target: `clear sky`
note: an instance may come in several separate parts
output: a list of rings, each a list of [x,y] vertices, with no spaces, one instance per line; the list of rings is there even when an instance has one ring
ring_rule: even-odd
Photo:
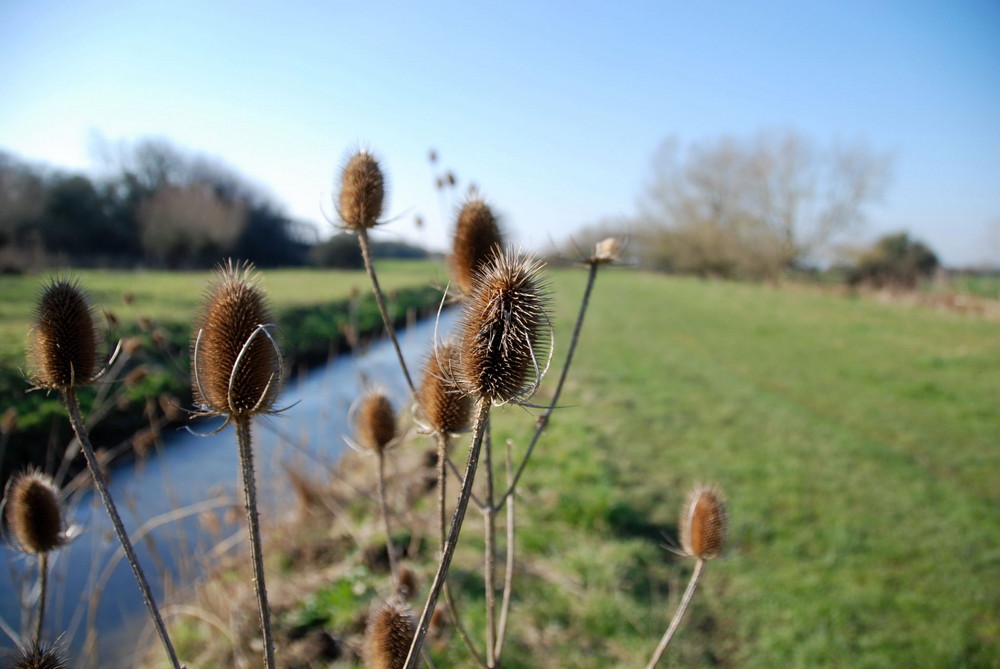
[[[1000,130],[1000,1],[880,2],[645,2],[579,0],[574,2],[346,2],[167,0],[0,0],[0,148],[55,166],[96,169],[95,137],[114,143],[157,135],[183,148],[218,157],[267,189],[292,216],[324,225],[336,174],[348,148],[361,144],[381,156],[391,184],[390,231],[443,249],[453,215],[439,201],[427,155],[432,146],[462,182],[475,181],[501,214],[517,243],[533,247],[602,218],[633,215],[654,151],[667,136],[686,143],[792,128],[822,143],[862,140],[895,156],[894,176],[884,199],[871,209],[867,237],[905,227],[934,247],[950,265],[1000,259]],[[429,223],[418,233],[411,219],[419,212]]]

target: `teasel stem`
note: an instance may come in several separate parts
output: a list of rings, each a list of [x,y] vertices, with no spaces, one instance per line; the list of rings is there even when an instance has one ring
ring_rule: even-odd
[[[63,399],[68,411],[70,422],[80,444],[100,497],[112,522],[113,526],[131,567],[145,604],[153,620],[154,625],[172,665],[176,669],[181,667],[162,618],[153,598],[148,582],[140,565],[109,491],[81,417],[75,387],[62,388]]]
[[[269,606],[267,598],[257,505],[257,498],[252,446],[250,416],[234,416],[243,481],[248,527],[252,556],[254,583],[258,605],[265,657],[265,669],[273,669],[275,665],[275,653]]]
[[[396,553],[392,538],[389,515],[389,509],[385,481],[385,457],[383,449],[378,449],[377,454],[378,464],[377,491],[380,504],[384,530],[386,534],[386,547],[389,563],[390,572],[394,586],[399,585]]]
[[[690,580],[677,610],[666,631],[646,668],[653,669],[661,658],[677,629],[692,599],[696,588],[704,570],[706,559],[698,558]]]
[[[364,262],[383,321],[385,327],[396,353],[407,384],[413,396],[417,397],[417,392],[404,358],[391,320],[388,313],[383,294],[374,267],[370,251],[370,246],[366,228],[361,227],[356,230]]]
[[[481,450],[486,424],[492,404],[490,398],[480,397],[476,404],[473,437],[468,456],[465,475],[457,505],[452,518],[449,534],[444,547],[439,565],[426,602],[417,625],[417,630],[410,648],[404,669],[414,669],[418,661],[425,636],[441,590],[446,580],[466,513]]]
[[[46,603],[49,563],[48,556],[48,552],[39,553],[39,601],[35,633],[35,642],[37,646],[41,646],[43,625]]]
[[[497,666],[496,647],[496,557],[495,553],[496,531],[494,500],[494,485],[492,467],[492,440],[489,422],[487,422],[483,458],[483,465],[486,477],[485,506],[483,510],[485,536],[484,545],[484,582],[486,609],[486,656],[487,668],[492,669]]]
[[[519,480],[525,469],[537,442],[547,425],[549,418],[557,406],[577,345],[599,266],[601,263],[595,260],[590,260],[588,278],[587,282],[568,351],[559,379],[548,407],[538,418],[535,430],[512,481],[495,506],[495,510],[499,511],[513,494]]]
[[[511,496],[507,502],[506,513],[506,550],[504,588],[503,592],[499,625],[496,642],[496,651],[495,655],[498,661],[502,654],[503,647],[506,634],[507,624],[512,599],[515,552],[515,496]],[[508,440],[506,444],[506,456],[505,460],[508,486],[513,478],[513,466],[511,450],[512,443]]]

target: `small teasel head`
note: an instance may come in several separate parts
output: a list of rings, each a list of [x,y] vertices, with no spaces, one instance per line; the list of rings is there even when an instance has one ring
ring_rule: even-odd
[[[9,484],[4,504],[4,513],[7,526],[18,548],[26,553],[38,555],[48,553],[66,544],[69,541],[57,487],[51,477],[34,470],[29,470],[14,477]]]
[[[715,486],[700,485],[695,487],[688,497],[680,518],[681,543],[685,555],[707,560],[719,557],[725,550],[728,520],[727,510],[722,492]]]
[[[550,348],[548,339],[543,336],[550,325],[547,288],[540,275],[541,263],[533,258],[520,256],[511,250],[503,251],[498,249],[478,275],[474,289],[464,307],[459,323],[459,356],[457,368],[460,381],[466,392],[498,404],[525,399],[533,394],[548,364]]]
[[[349,157],[341,172],[340,179],[340,189],[337,209],[344,226],[351,230],[367,229],[375,226],[382,214],[385,196],[385,179],[377,159],[368,151],[358,150]]]
[[[60,390],[92,383],[97,377],[98,351],[98,334],[88,298],[75,280],[57,278],[49,282],[44,288],[36,307],[34,324],[29,333],[28,354],[29,373],[31,381],[40,388]]]
[[[357,440],[361,446],[373,452],[383,452],[396,437],[397,429],[396,420],[391,403],[385,395],[377,391],[367,393],[362,400],[357,413],[356,422]]]
[[[471,399],[462,389],[458,382],[456,366],[458,351],[452,343],[446,342],[435,347],[428,357],[424,366],[422,381],[418,391],[418,400],[422,418],[430,430],[443,434],[451,434],[467,429],[471,412]]]
[[[459,211],[453,245],[452,265],[454,278],[460,292],[464,295],[471,293],[474,287],[477,273],[484,264],[488,262],[497,248],[502,248],[502,238],[497,221],[490,207],[481,199],[474,196],[464,203]]]
[[[274,404],[281,389],[282,365],[280,352],[270,330],[273,326],[266,295],[258,285],[253,265],[248,262],[238,265],[229,260],[219,265],[206,294],[204,304],[196,326],[196,335],[192,348],[192,377],[195,400],[206,415],[227,415],[234,418],[269,412]]]
[[[589,260],[590,263],[601,264],[608,264],[617,261],[621,256],[624,245],[621,238],[612,236],[604,239],[596,243],[594,254]]]
[[[68,669],[69,665],[61,650],[54,646],[47,645],[34,641],[27,645],[18,647],[14,659],[10,665],[10,669]]]
[[[405,666],[407,655],[416,630],[416,625],[409,607],[396,598],[392,598],[369,616],[365,637],[366,665],[369,669],[400,669]]]

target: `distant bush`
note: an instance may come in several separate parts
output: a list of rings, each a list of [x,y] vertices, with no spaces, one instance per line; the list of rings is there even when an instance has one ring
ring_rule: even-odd
[[[848,271],[847,279],[850,285],[866,285],[878,288],[915,288],[922,279],[929,278],[939,266],[939,260],[936,254],[924,243],[910,238],[908,233],[902,232],[887,235],[878,240],[872,248],[861,256],[856,266]]]

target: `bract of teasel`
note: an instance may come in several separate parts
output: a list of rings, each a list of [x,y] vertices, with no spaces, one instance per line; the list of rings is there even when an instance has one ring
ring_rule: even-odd
[[[99,337],[89,298],[79,285],[78,281],[67,278],[53,278],[43,288],[36,305],[33,323],[28,335],[27,358],[29,379],[36,387],[51,390],[63,390],[93,383],[100,375],[97,368],[99,359],[98,346]]]
[[[475,286],[465,303],[458,325],[458,377],[463,388],[471,395],[498,404],[525,400],[533,394],[547,368],[551,353],[550,339],[543,336],[551,327],[548,311],[548,289],[540,274],[543,263],[529,256],[522,256],[511,249],[498,249],[477,275]]]
[[[226,415],[232,417],[243,417],[261,413],[271,413],[281,388],[283,369],[280,351],[272,333],[274,327],[266,295],[257,283],[258,278],[252,263],[236,264],[230,259],[218,266],[206,292],[204,303],[196,324],[196,333],[192,346],[192,388],[196,404],[202,409],[202,415]]]

